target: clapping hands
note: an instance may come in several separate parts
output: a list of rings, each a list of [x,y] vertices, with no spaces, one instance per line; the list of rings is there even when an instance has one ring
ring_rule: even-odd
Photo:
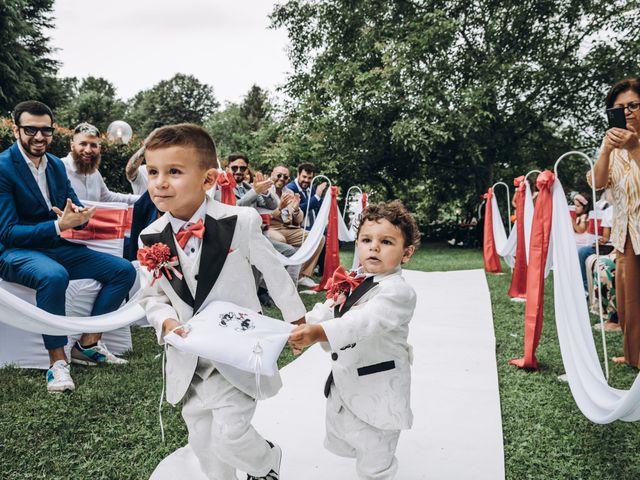
[[[79,207],[72,203],[71,199],[67,199],[64,210],[64,212],[57,207],[52,207],[52,210],[59,216],[58,225],[61,232],[84,224],[96,213],[96,207],[86,208],[88,207]]]
[[[257,194],[263,194],[267,192],[269,188],[273,185],[273,181],[271,178],[267,178],[260,172],[256,172],[254,179],[253,188]]]

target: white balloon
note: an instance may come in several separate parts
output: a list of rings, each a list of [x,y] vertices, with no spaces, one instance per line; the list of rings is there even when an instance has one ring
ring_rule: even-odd
[[[128,144],[127,143],[131,140],[133,133],[131,126],[127,123],[121,120],[113,121],[108,127],[107,132],[107,137],[111,142]]]

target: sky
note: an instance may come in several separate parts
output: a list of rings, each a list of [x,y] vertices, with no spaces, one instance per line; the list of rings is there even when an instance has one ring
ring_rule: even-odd
[[[269,15],[277,2],[270,0],[99,0],[56,0],[54,7],[55,29],[50,32],[52,46],[58,50],[54,57],[62,63],[59,73],[61,77],[74,76],[81,78],[91,75],[105,78],[114,84],[120,98],[129,99],[142,89],[146,89],[178,73],[190,74],[213,87],[216,99],[222,103],[240,101],[254,83],[274,93],[276,86],[284,83],[291,68],[286,54],[287,40],[286,30],[269,30]]]

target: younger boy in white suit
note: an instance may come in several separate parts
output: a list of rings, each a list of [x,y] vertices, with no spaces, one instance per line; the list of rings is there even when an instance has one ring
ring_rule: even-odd
[[[339,269],[334,275],[327,302],[315,305],[314,309],[306,315],[306,324],[298,326],[290,335],[290,342],[295,352],[319,340],[325,350],[331,351],[331,372],[325,386],[325,394],[327,398],[325,447],[337,455],[356,458],[356,471],[359,479],[394,479],[398,464],[395,453],[400,431],[411,427],[412,415],[410,404],[410,377],[411,347],[407,342],[408,328],[416,303],[416,292],[402,278],[401,265],[409,260],[419,243],[419,234],[416,222],[399,200],[387,203],[372,204],[363,211],[357,235],[357,251],[361,267],[347,276]]]
[[[305,311],[292,280],[278,260],[271,245],[261,232],[261,218],[254,209],[224,205],[209,198],[205,193],[216,183],[216,148],[213,140],[203,128],[191,124],[179,124],[156,129],[145,141],[145,156],[147,164],[149,194],[156,207],[165,214],[140,234],[140,247],[160,243],[167,245],[179,263],[174,267],[181,275],[161,270],[162,275],[153,282],[154,272],[142,267],[145,288],[141,302],[150,324],[156,329],[159,344],[164,344],[163,337],[171,331],[184,336],[189,333],[181,325],[189,320],[210,302],[216,300],[227,301],[257,311],[261,309],[256,293],[252,265],[260,270],[275,302],[287,322],[302,321]],[[256,405],[256,388],[254,375],[223,364],[218,364],[167,346],[167,401],[174,405],[184,398],[182,414],[188,428],[189,442],[199,461],[202,470],[210,480],[236,480],[236,469],[248,472],[248,479],[278,480],[282,452],[278,446],[262,438],[251,425]],[[271,377],[262,377],[261,391],[264,396],[274,396],[282,384],[278,375]]]

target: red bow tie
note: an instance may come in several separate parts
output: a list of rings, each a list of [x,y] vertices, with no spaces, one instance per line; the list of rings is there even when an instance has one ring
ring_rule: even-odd
[[[176,238],[180,247],[184,249],[185,246],[191,237],[194,236],[202,240],[205,231],[205,227],[201,219],[187,228],[183,228],[176,234]]]
[[[356,277],[356,272],[351,272],[347,273],[343,267],[339,266],[335,271],[331,279],[327,283],[327,298],[332,299],[341,294],[347,295],[358,287],[365,279],[365,277]]]

